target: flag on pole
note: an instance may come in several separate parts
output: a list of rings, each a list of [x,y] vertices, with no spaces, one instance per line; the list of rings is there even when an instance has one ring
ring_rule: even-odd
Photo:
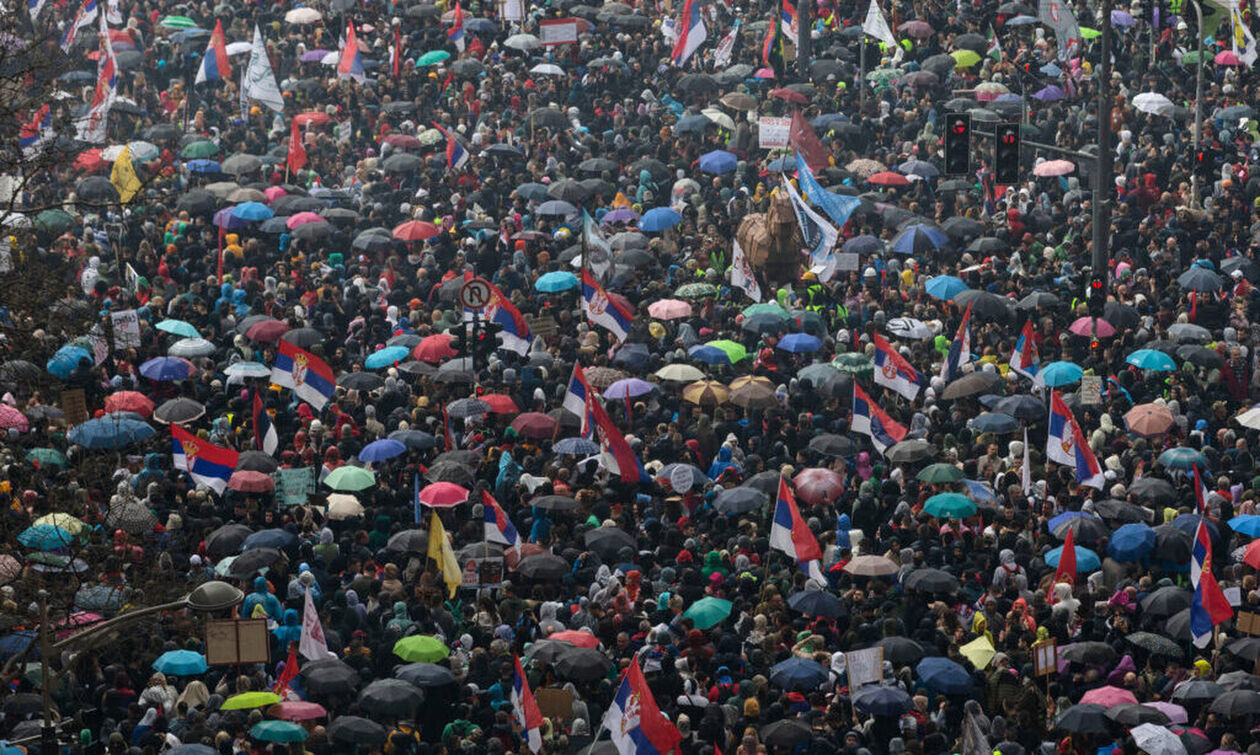
[[[1065,61],[1077,56],[1082,42],[1082,35],[1076,18],[1064,0],[1039,0],[1038,9],[1038,18],[1041,23],[1049,27],[1054,31],[1057,50],[1058,60]]]
[[[805,200],[822,210],[838,228],[842,228],[848,221],[852,213],[862,203],[858,197],[839,194],[827,190],[820,185],[813,173],[808,162],[798,150],[797,155],[797,171],[800,188]]]
[[[631,483],[635,482],[650,483],[651,479],[623,435],[612,421],[598,398],[592,393],[588,393],[587,404],[587,412],[600,438],[601,452],[604,467],[621,477],[622,482]]]
[[[874,382],[897,393],[910,401],[914,400],[922,386],[923,377],[881,334],[873,333],[873,341],[875,349],[874,361]]]
[[[1192,465],[1193,472],[1196,503],[1196,511],[1201,517],[1207,515],[1208,505],[1209,492],[1202,478],[1197,464]]]
[[[676,727],[659,710],[637,660],[633,660],[625,673],[601,724],[611,735],[611,741],[621,755],[666,755],[675,751],[682,737]]]
[[[337,68],[338,78],[349,78],[357,82],[363,82],[366,78],[353,21],[348,21],[344,47],[342,48]]]
[[[454,597],[462,579],[460,567],[457,559],[448,539],[442,522],[436,510],[431,513],[427,556],[435,561],[442,573],[443,579],[448,588],[449,597]]]
[[[888,447],[902,440],[906,436],[907,429],[895,421],[874,402],[858,384],[854,381],[852,415],[850,426],[851,431],[868,435],[875,449],[882,455]]]
[[[754,302],[760,302],[762,298],[761,288],[745,252],[737,239],[733,239],[733,247],[731,271],[731,285],[744,291],[747,296]]]
[[[1077,560],[1076,556],[1073,531],[1068,529],[1060,555],[1054,578],[1055,584],[1064,583],[1075,586],[1077,573]]]
[[[75,44],[79,30],[95,21],[99,12],[98,0],[86,0],[78,7],[73,18],[67,23],[61,39],[62,50],[66,52]],[[107,24],[102,19],[102,44],[108,44],[109,37]],[[112,57],[112,45],[109,53]]]
[[[314,355],[281,338],[277,343],[277,354],[271,377],[273,383],[292,389],[299,399],[304,400],[317,410],[322,410],[335,391],[335,378],[331,369],[327,364]]]
[[[786,58],[786,36],[783,32],[781,23],[774,23],[773,18],[767,31],[767,35],[763,44],[762,55],[763,62],[775,72],[775,77],[781,79],[785,76]],[[779,14],[782,13],[782,0],[780,0]]]
[[[27,0],[28,10],[32,22],[35,22],[46,3],[48,0]]]
[[[230,65],[221,18],[216,23],[200,65],[194,83],[199,84],[209,81],[226,80],[231,77]]]
[[[779,484],[769,541],[770,547],[788,555],[797,561],[799,568],[821,584],[826,584],[821,568],[822,553],[816,538],[799,511],[792,492],[785,479],[781,476]]]
[[[462,53],[465,49],[465,42],[463,12],[460,3],[456,2],[454,13],[452,26],[446,32],[448,39],[456,45],[458,51]]]
[[[507,547],[516,547],[520,545],[520,538],[518,532],[494,497],[487,491],[482,492],[482,498],[484,526],[484,539],[489,542],[501,543]]]
[[[31,159],[38,155],[44,144],[54,139],[56,135],[52,128],[52,111],[50,105],[44,103],[33,115],[30,120],[25,122],[19,130],[19,146],[22,150],[24,158]]]
[[[970,320],[972,312],[972,304],[969,303],[961,321],[955,337],[943,362],[940,376],[947,383],[957,377],[961,370],[961,367],[971,361],[970,342]]]
[[[897,48],[897,42],[876,0],[871,0],[866,17],[862,25],[862,29],[864,33],[884,42],[890,47]]]
[[[1192,546],[1191,573],[1194,594],[1192,598],[1190,626],[1193,644],[1200,649],[1209,645],[1215,627],[1233,617],[1233,610],[1213,574],[1210,536],[1204,521],[1200,520]]]
[[[585,245],[582,254],[575,258],[574,265],[580,267],[584,267],[592,272],[595,279],[602,283],[611,268],[612,250],[597,224],[589,213],[583,208],[583,241]]]
[[[326,637],[317,611],[314,605],[309,587],[305,592],[303,613],[298,653],[309,660],[320,660],[337,657],[327,649]]]
[[[543,717],[525,676],[519,656],[514,655],[514,666],[515,670],[510,702],[512,703],[514,718],[524,734],[524,738],[531,752],[536,753],[541,751],[543,742],[541,732]]]
[[[117,64],[107,28],[102,19],[102,32],[100,36],[101,55],[98,61],[98,75],[91,102],[85,116],[79,119],[76,124],[77,138],[81,141],[92,143],[106,142],[107,134],[108,114],[117,96],[118,74]],[[89,0],[94,8],[96,0]]]
[[[400,77],[401,73],[402,48],[401,29],[401,25],[396,24],[393,29],[393,40],[390,49],[390,62],[392,75],[396,78]]]
[[[292,121],[291,128],[291,133],[286,160],[286,169],[292,173],[302,169],[307,162],[307,158],[298,122],[296,118]]]
[[[467,150],[452,133],[438,123],[433,122],[434,127],[446,138],[446,157],[448,169],[453,170],[457,170],[461,168],[469,162],[470,156]]]
[[[178,425],[171,423],[172,453],[172,465],[174,469],[185,471],[196,483],[204,485],[222,495],[239,459],[239,454],[235,451],[202,440]]]
[[[790,181],[783,177],[782,186],[789,196],[802,236],[805,248],[810,251],[811,269],[821,283],[826,283],[835,275],[838,263],[835,252],[836,243],[839,237],[839,231],[820,215],[805,204]]]
[[[275,693],[287,698],[290,691],[289,684],[298,676],[299,666],[297,656],[297,649],[291,641],[286,662],[285,663],[284,670],[277,678],[272,690]]]
[[[634,313],[618,301],[611,298],[600,283],[591,275],[589,270],[583,270],[580,283],[581,287],[581,302],[583,311],[590,322],[611,332],[619,342],[624,342],[634,319]]]
[[[674,66],[682,67],[690,57],[707,40],[707,31],[703,18],[698,0],[686,0],[678,25],[678,37],[672,49],[671,58]]]
[[[580,362],[575,361],[568,387],[562,403],[563,408],[578,417],[584,417],[587,412],[587,397],[594,393],[587,381]]]
[[[259,26],[255,25],[249,63],[246,70],[243,91],[244,96],[262,103],[277,113],[283,113],[285,105],[284,100],[275,78],[266,49],[265,43]]]
[[[780,23],[783,33],[793,45],[799,45],[799,39],[800,33],[798,12],[792,0],[782,0],[780,11]]]
[[[1022,491],[1026,496],[1031,494],[1032,486],[1030,454],[1027,429],[1025,426],[1023,444],[1024,444],[1021,468],[1021,485]]]
[[[1027,319],[1015,344],[1009,361],[1010,369],[1038,383],[1039,365],[1040,361],[1037,346],[1035,340],[1035,332],[1031,321]]]
[[[1075,470],[1077,484],[1103,489],[1105,478],[1097,460],[1071,410],[1063,400],[1058,391],[1052,390],[1046,451],[1047,458],[1051,461],[1071,467]]]
[[[742,22],[737,17],[730,31],[721,39],[714,52],[714,62],[715,68],[725,68],[729,63],[733,54],[733,50],[738,34]]]
[[[256,448],[269,455],[274,455],[279,445],[278,435],[269,415],[266,411],[259,393],[255,391],[253,399],[253,419]]]

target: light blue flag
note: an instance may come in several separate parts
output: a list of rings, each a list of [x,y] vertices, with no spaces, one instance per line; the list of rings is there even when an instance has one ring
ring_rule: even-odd
[[[860,204],[859,198],[835,193],[828,191],[821,186],[813,175],[804,159],[798,152],[796,156],[799,182],[802,190],[807,196],[808,201],[819,208],[839,227],[843,227],[852,213]]]

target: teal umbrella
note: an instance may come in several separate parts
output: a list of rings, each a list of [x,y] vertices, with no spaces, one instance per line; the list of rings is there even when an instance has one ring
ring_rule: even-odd
[[[727,618],[732,610],[732,602],[727,600],[713,597],[705,597],[692,604],[684,614],[684,618],[692,619],[697,629],[706,630],[711,628]]]
[[[1208,465],[1207,458],[1200,452],[1194,449],[1186,447],[1176,447],[1167,450],[1160,454],[1157,461],[1167,467],[1175,469],[1190,470],[1195,466],[1205,469]]]
[[[261,741],[270,742],[279,742],[284,743],[305,741],[308,737],[308,732],[299,724],[287,721],[270,720],[257,723],[250,731],[251,738]]]
[[[1145,370],[1173,372],[1177,369],[1172,358],[1160,351],[1152,349],[1138,349],[1127,356],[1125,361],[1129,364]]]
[[[432,50],[425,53],[418,58],[415,64],[419,67],[434,65],[442,62],[450,58],[450,53],[444,50]]]
[[[187,338],[200,338],[201,335],[194,326],[187,322],[177,319],[166,319],[155,325],[158,330],[182,337]]]
[[[925,504],[924,511],[930,515],[942,519],[959,519],[974,515],[978,509],[975,502],[960,493],[942,493],[930,497]]]
[[[1065,361],[1056,361],[1042,367],[1039,374],[1046,386],[1057,387],[1074,383],[1080,380],[1083,375],[1083,369],[1074,363]]]

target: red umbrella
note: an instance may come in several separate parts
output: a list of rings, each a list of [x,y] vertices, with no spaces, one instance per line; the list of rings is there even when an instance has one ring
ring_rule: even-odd
[[[800,499],[812,505],[833,501],[844,492],[843,478],[835,472],[825,468],[811,468],[800,471],[793,479],[793,486],[796,496]]]
[[[145,395],[135,391],[121,391],[106,397],[105,402],[105,408],[107,412],[129,411],[147,417],[151,416],[155,407],[154,402]]]
[[[101,149],[97,148],[93,148],[80,153],[76,158],[72,166],[78,171],[86,173],[91,173],[103,170],[108,165],[101,156]]]
[[[267,709],[267,714],[278,719],[290,721],[301,721],[312,720],[327,717],[327,712],[323,706],[317,703],[304,701],[289,701],[275,704]]]
[[[1260,539],[1256,539],[1251,541],[1246,547],[1243,558],[1244,562],[1260,570]]]
[[[420,149],[423,145],[416,137],[406,134],[397,133],[388,135],[383,139],[384,143],[400,149]]]
[[[419,492],[419,502],[431,507],[453,507],[467,501],[469,491],[465,488],[454,483],[446,482],[439,482],[428,485]]]
[[[1083,704],[1092,703],[1110,707],[1115,705],[1126,704],[1138,704],[1134,694],[1129,690],[1108,685],[1090,690],[1083,695],[1079,702]]]
[[[275,342],[279,340],[282,335],[291,329],[286,323],[278,320],[271,319],[258,322],[251,326],[245,333],[246,337],[252,340],[260,342]]]
[[[896,172],[886,171],[873,174],[867,179],[869,183],[880,185],[893,186],[906,186],[910,184],[909,178]]]
[[[275,482],[271,476],[262,472],[246,470],[239,470],[234,472],[228,480],[227,487],[241,492],[254,493],[272,492],[275,488]]]
[[[524,437],[539,439],[551,437],[555,430],[555,420],[547,414],[535,412],[527,412],[516,417],[510,426]]]
[[[1081,317],[1076,320],[1070,325],[1069,330],[1073,333],[1080,336],[1089,337],[1093,335],[1092,328],[1096,322],[1096,332],[1099,337],[1110,337],[1114,335],[1116,331],[1113,325],[1109,322],[1100,318],[1094,319],[1087,317]]]
[[[598,638],[588,632],[577,630],[565,630],[550,634],[544,639],[565,642],[579,647],[594,648],[598,646],[599,642]]]
[[[21,411],[7,404],[0,404],[0,428],[11,429],[16,429],[20,432],[24,432],[29,429],[29,420]]]
[[[331,119],[329,115],[321,111],[309,111],[296,115],[293,121],[300,127],[304,127],[308,122],[318,126],[328,123]]]
[[[398,239],[406,241],[422,241],[435,237],[439,232],[437,226],[432,223],[424,221],[406,221],[393,229],[393,236]]]
[[[477,397],[490,405],[490,413],[501,414],[518,414],[520,410],[511,397],[505,394],[487,394]]]
[[[774,89],[769,92],[770,96],[776,97],[791,102],[803,105],[807,105],[809,101],[807,97],[798,91],[784,87]]]
[[[424,338],[413,350],[412,356],[417,360],[433,364],[441,362],[444,358],[456,357],[459,353],[450,346],[453,336],[446,334],[438,334]]]

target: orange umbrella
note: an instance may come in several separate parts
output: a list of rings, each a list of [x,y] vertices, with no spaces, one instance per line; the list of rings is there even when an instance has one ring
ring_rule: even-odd
[[[409,221],[401,224],[393,229],[393,236],[398,239],[406,241],[422,241],[435,237],[439,232],[437,226],[432,223],[424,221]]]
[[[599,642],[598,638],[591,633],[578,630],[564,630],[548,635],[545,639],[566,642],[579,647],[594,648],[598,646]]]
[[[155,407],[154,402],[145,395],[135,391],[121,391],[106,397],[105,402],[105,410],[110,413],[123,411],[132,412],[147,417],[151,416]]]

